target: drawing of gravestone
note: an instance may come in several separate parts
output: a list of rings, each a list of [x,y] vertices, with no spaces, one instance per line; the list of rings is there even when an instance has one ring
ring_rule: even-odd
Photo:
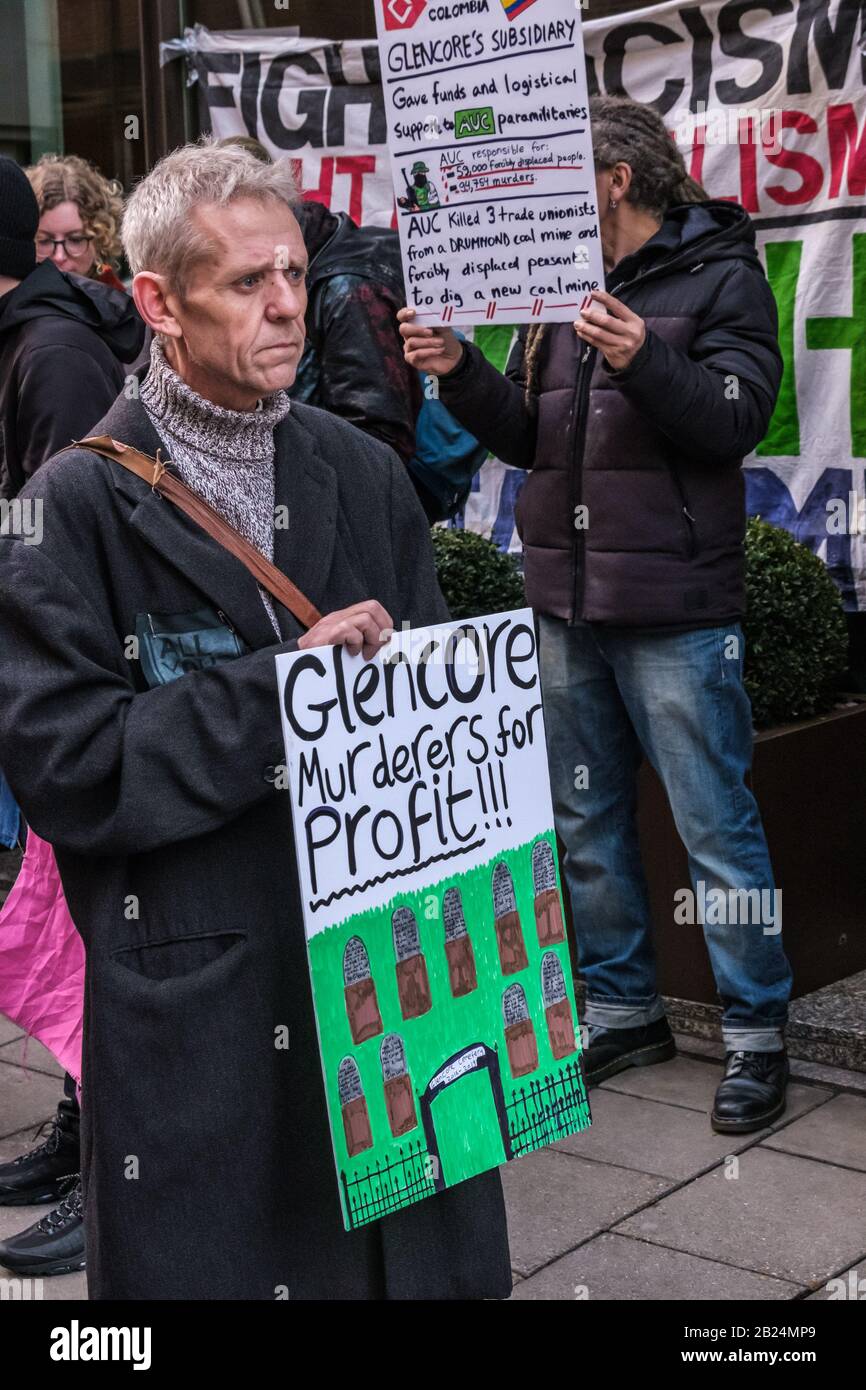
[[[501,861],[493,868],[492,887],[496,936],[502,972],[507,975],[525,968],[528,962],[521,924],[517,910],[515,892],[511,874],[506,864]]]
[[[350,1158],[368,1148],[372,1147],[373,1139],[359,1071],[355,1060],[351,1057],[345,1057],[340,1063],[338,1071],[338,1090],[347,1148]]]
[[[396,963],[398,990],[403,1018],[410,1019],[423,1015],[433,1007],[425,958],[421,951],[418,925],[414,913],[406,906],[396,909],[392,916],[392,926]]]
[[[443,912],[445,935],[445,951],[448,964],[451,992],[454,997],[466,996],[477,988],[477,976],[473,949],[465,921],[459,889],[452,887],[445,892],[443,903]]]
[[[577,1051],[571,1005],[567,995],[564,973],[559,959],[553,951],[546,951],[542,957],[541,970],[542,997],[544,1002],[549,1038],[554,1058],[558,1060]]]
[[[553,852],[548,841],[543,839],[535,844],[532,851],[532,870],[535,899],[534,904],[539,945],[546,946],[565,941],[565,934],[559,894],[557,888]]]
[[[538,1053],[533,1024],[530,1018],[524,990],[522,984],[516,983],[505,989],[502,1000],[502,1007],[508,1056],[513,1077],[521,1076],[538,1069]]]
[[[418,1123],[412,1086],[407,1067],[403,1042],[399,1035],[392,1033],[385,1036],[380,1049],[380,1059],[382,1068],[386,1105],[392,1136],[397,1137],[415,1129]]]
[[[344,990],[347,1013],[354,1043],[358,1044],[382,1032],[383,1026],[367,952],[362,940],[356,936],[347,941],[343,957]]]

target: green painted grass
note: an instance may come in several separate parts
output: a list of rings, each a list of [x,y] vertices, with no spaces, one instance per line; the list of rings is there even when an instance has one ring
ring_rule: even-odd
[[[535,918],[531,863],[532,841],[466,872],[456,872],[431,888],[396,894],[385,906],[352,916],[315,936],[308,944],[337,1168],[349,1182],[396,1160],[414,1146],[417,1183],[415,1191],[393,1194],[405,1179],[401,1173],[388,1174],[384,1206],[404,1205],[433,1191],[431,1181],[424,1177],[424,1135],[419,1098],[444,1061],[471,1044],[482,1043],[497,1051],[506,1106],[527,1092],[530,1084],[551,1084],[564,1102],[553,1135],[543,1119],[551,1096],[536,1094],[529,1111],[543,1122],[521,1136],[522,1153],[587,1126],[591,1118],[576,1064],[579,1052],[579,1034],[567,943],[552,947],[562,966],[574,1021],[578,1052],[558,1062],[552,1056],[541,992],[541,957]],[[443,1176],[449,1186],[503,1162],[503,1141],[487,1073],[473,1072],[459,1079],[436,1096],[433,1113]],[[399,1002],[391,917],[396,907],[407,906],[415,913],[429,978],[432,1008],[425,1016],[404,1020]],[[346,942],[356,934],[363,940],[369,959],[383,1025],[382,1034],[354,1046],[345,1005],[342,963]],[[526,969],[503,976],[496,943],[491,882],[494,865],[503,860],[511,871],[528,959]],[[416,1102],[418,1128],[397,1139],[392,1136],[386,1109],[380,1053],[383,1037],[394,1032],[402,1038]],[[478,989],[460,999],[451,995],[441,903],[449,887],[458,888],[477,967]],[[523,985],[538,1047],[539,1070],[514,1081],[509,1064],[502,1013],[502,992],[515,981]],[[339,1063],[348,1055],[357,1060],[374,1142],[372,1147],[350,1159],[346,1147],[337,1081]],[[550,843],[560,881],[553,830],[541,837]],[[346,1219],[349,1226],[382,1212],[377,1211]]]

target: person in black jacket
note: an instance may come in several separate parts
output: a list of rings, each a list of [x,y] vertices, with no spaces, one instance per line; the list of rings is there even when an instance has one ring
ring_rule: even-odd
[[[132,360],[141,349],[146,329],[127,294],[108,288],[96,280],[62,273],[50,259],[38,264],[35,240],[40,218],[39,205],[25,173],[10,159],[0,156],[0,500],[10,503],[30,478],[58,449],[87,434],[115,399],[125,380],[124,360]],[[64,1198],[57,1210],[0,1245],[0,1264],[24,1272],[52,1275],[84,1267],[84,1242],[79,1190],[75,1183],[80,1168],[79,1110],[74,1079],[67,1074],[62,1098],[47,1138],[34,1149],[0,1165],[0,1205],[32,1206]],[[0,515],[0,533],[9,534],[15,519],[14,509]]]
[[[531,469],[517,508],[529,601],[539,614],[539,646],[554,802],[587,997],[586,1077],[594,1085],[626,1067],[669,1059],[676,1050],[656,983],[648,893],[640,861],[635,811],[637,767],[645,754],[660,775],[689,858],[691,884],[676,893],[675,921],[703,929],[723,1009],[726,1073],[716,1093],[711,1123],[718,1132],[743,1133],[762,1128],[783,1112],[788,1071],[783,1039],[792,975],[781,942],[781,912],[758,808],[747,782],[752,750],[751,706],[743,684],[744,493],[741,463],[766,432],[782,376],[775,303],[755,249],[754,229],[742,207],[711,200],[688,177],[681,157],[657,113],[625,98],[603,97],[590,103],[606,288],[576,322],[523,329],[505,377],[446,329],[416,328],[411,308],[400,311],[409,362],[440,377],[440,397],[460,422],[509,465]]]
[[[39,221],[39,207],[26,175],[13,160],[0,156],[0,499],[14,499],[29,478],[54,452],[85,434],[109,407],[125,383],[125,364],[137,356],[144,340],[145,328],[128,296],[93,279],[62,273],[50,259],[37,264],[35,236]]]
[[[284,754],[275,661],[278,653],[335,645],[372,657],[387,630],[447,622],[428,526],[399,459],[385,445],[328,412],[287,399],[304,343],[306,251],[293,212],[298,199],[290,164],[263,167],[242,150],[214,149],[206,142],[168,154],[137,187],[127,206],[123,234],[138,306],[157,335],[137,393],[123,393],[93,432],[170,461],[168,468],[294,582],[323,616],[309,628],[261,588],[244,564],[137,476],[82,445],[51,460],[27,485],[23,498],[45,504],[42,545],[0,536],[0,701],[10,715],[0,726],[0,759],[34,829],[53,845],[71,914],[86,947],[82,1128],[88,1289],[95,1299],[452,1299],[508,1297],[511,1285],[504,1202],[496,1170],[348,1232],[343,1227],[313,1006],[289,799],[281,785]],[[288,1028],[290,1048],[274,1048],[274,1027]],[[124,1156],[137,1156],[133,1182]]]
[[[318,202],[306,201],[298,207],[298,219],[310,259],[308,277],[307,342],[291,397],[333,412],[392,447],[406,464],[415,451],[415,421],[422,401],[418,376],[405,362],[395,315],[405,301],[398,233],[379,227],[357,227],[345,213],[335,214]]]

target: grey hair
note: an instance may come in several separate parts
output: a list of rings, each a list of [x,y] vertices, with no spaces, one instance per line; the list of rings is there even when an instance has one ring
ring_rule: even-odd
[[[212,136],[204,136],[198,143],[182,146],[161,159],[135,188],[127,203],[123,219],[122,238],[124,249],[133,274],[146,270],[165,275],[177,290],[182,293],[190,267],[211,254],[211,245],[189,214],[202,205],[224,206],[241,198],[277,199],[293,210],[302,199],[291,161],[286,158],[274,164],[265,164],[247,150],[236,146],[219,146]]]

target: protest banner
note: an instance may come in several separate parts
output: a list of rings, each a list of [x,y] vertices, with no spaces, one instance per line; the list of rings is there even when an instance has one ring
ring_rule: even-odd
[[[787,529],[825,560],[849,610],[866,609],[866,156],[866,104],[863,5],[857,0],[784,0],[771,6],[751,0],[712,0],[693,7],[670,3],[583,25],[591,90],[620,92],[660,110],[693,175],[713,197],[736,200],[752,215],[759,251],[778,304],[784,373],[780,396],[766,436],[746,462],[747,510]]]
[[[623,93],[661,111],[693,174],[713,196],[740,200],[754,220],[760,253],[778,302],[785,370],[779,402],[765,440],[746,461],[747,510],[787,529],[825,560],[850,611],[866,609],[866,145],[866,101],[861,0],[781,0],[770,8],[756,0],[707,0],[687,6],[668,0],[661,4],[582,23],[589,93]],[[250,34],[243,49],[233,36],[200,34],[195,60],[208,87],[211,121],[217,134],[257,134],[273,153],[289,153],[298,160],[309,195],[346,210],[353,196],[356,219],[396,226],[377,44],[372,41],[316,42],[311,53],[292,46],[302,42]],[[515,550],[514,505],[524,476],[493,459],[484,466],[465,510],[467,524]],[[491,12],[501,0],[478,0]],[[280,110],[282,132],[271,113]]]
[[[530,610],[398,633],[370,663],[336,646],[278,656],[277,672],[305,929],[335,1159],[346,1229],[357,1227],[589,1125],[553,826],[535,637]]]
[[[220,138],[240,133],[257,137],[274,159],[292,157],[307,198],[349,215],[359,224],[396,226],[393,187],[388,154],[378,46],[375,40],[335,42],[272,30],[214,31],[198,25],[186,30],[172,53],[183,52],[199,91],[204,122]]]
[[[580,22],[572,0],[521,0],[432,6],[407,0],[375,0],[386,116],[394,176],[407,300],[421,324],[481,324],[499,317],[508,324],[571,321],[604,284]]]

